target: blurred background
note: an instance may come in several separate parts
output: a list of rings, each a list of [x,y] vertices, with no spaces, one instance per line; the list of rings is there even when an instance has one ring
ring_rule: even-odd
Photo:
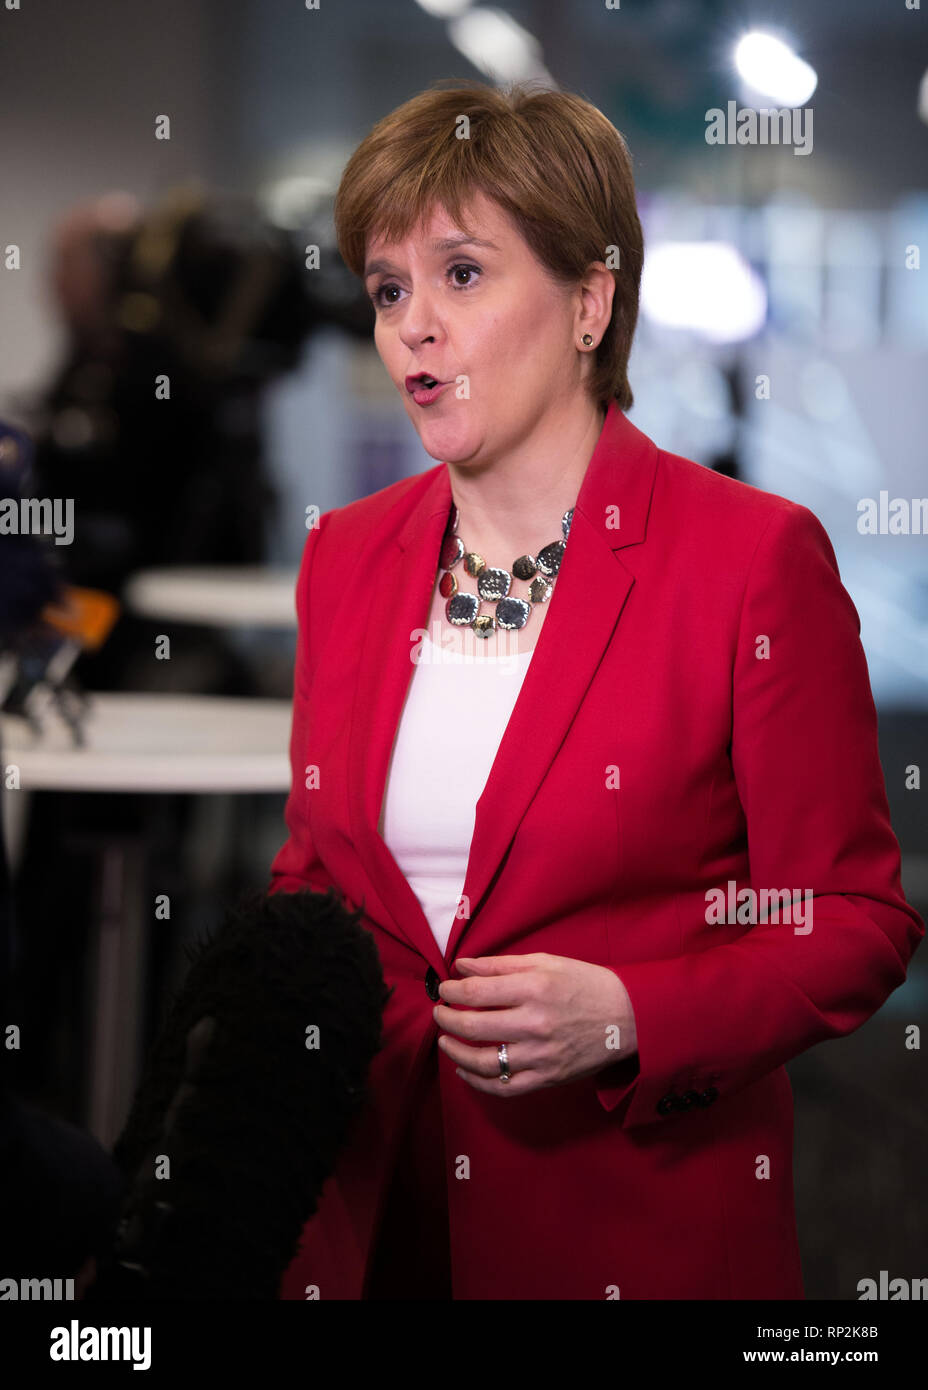
[[[48,515],[38,540],[0,518],[3,868],[3,1074],[10,1115],[28,1116],[50,1174],[64,1153],[86,1175],[87,1221],[72,1249],[87,1252],[113,1200],[104,1155],[124,1122],[141,1061],[185,968],[185,947],[216,925],[224,900],[263,885],[283,839],[295,623],[292,588],[311,517],[432,466],[373,348],[371,305],[334,250],[330,206],[344,162],[375,121],[437,78],[536,79],[589,97],[624,134],[633,156],[646,249],[641,315],[630,367],[634,422],[662,447],[809,506],[826,526],[860,618],[879,718],[883,764],[909,901],[928,913],[928,837],[917,772],[928,760],[928,502],[926,372],[928,361],[928,221],[928,11],[861,0],[729,4],[718,0],[654,0],[643,6],[532,0],[489,7],[462,0],[346,0],[313,8],[284,0],[179,0],[66,3],[0,11],[0,324],[0,492],[3,498],[74,498],[74,517]],[[808,1298],[856,1298],[859,1278],[924,1273],[925,1068],[905,1031],[926,1017],[928,963],[920,952],[905,985],[866,1027],[789,1064],[796,1099],[797,1207]],[[710,112],[732,119],[734,107],[793,111],[792,143],[709,143]],[[867,535],[860,504],[870,497],[883,524]],[[40,631],[29,618],[44,603],[55,616]]]

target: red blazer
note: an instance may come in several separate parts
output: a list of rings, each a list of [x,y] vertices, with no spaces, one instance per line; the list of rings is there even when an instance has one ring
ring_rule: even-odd
[[[802,1298],[792,1184],[793,1100],[784,1063],[814,1044],[853,1032],[901,984],[925,924],[905,900],[878,754],[876,717],[855,606],[843,586],[828,536],[811,510],[658,449],[613,403],[584,478],[549,612],[478,807],[463,895],[471,914],[456,922],[443,958],[416,897],[377,829],[391,750],[430,604],[452,494],[444,463],[323,516],[307,540],[296,593],[299,619],[286,842],[271,866],[271,891],[337,885],[350,908],[362,907],[394,993],[385,1011],[385,1045],[372,1064],[369,1096],[280,1288],[282,1298],[360,1298],[393,1163],[420,1066],[438,1033],[425,976],[454,977],[454,957],[547,951],[611,967],[627,986],[637,1023],[638,1053],[589,1078],[510,1099],[472,1090],[439,1050],[455,1299]],[[812,930],[745,908],[715,920],[706,896],[729,886],[813,895]],[[307,769],[316,767],[319,786],[306,790]],[[466,1154],[471,1176],[457,1177]]]

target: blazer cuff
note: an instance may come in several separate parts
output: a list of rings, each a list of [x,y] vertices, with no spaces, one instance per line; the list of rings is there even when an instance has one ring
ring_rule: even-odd
[[[638,1052],[612,1064],[596,1074],[595,1090],[599,1102],[607,1112],[613,1112],[631,1095],[638,1083],[640,1073]]]
[[[688,1110],[709,1108],[717,1099],[720,1073],[697,1065],[681,1068],[678,1054],[674,1050],[679,1040],[674,1030],[666,1027],[666,1001],[673,988],[670,983],[676,964],[686,965],[686,961],[652,960],[611,968],[626,988],[636,1018],[637,1052],[595,1074],[595,1088],[597,1099],[604,1110],[615,1115],[623,1128],[665,1121]]]

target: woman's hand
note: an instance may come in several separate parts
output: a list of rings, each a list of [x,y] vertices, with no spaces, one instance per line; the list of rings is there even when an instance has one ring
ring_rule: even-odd
[[[474,1088],[491,1094],[518,1095],[588,1076],[637,1052],[637,1038],[631,1001],[619,978],[608,968],[580,960],[543,953],[456,959],[455,964],[465,979],[444,981],[438,989],[444,1003],[436,1005],[432,1015],[443,1031],[437,1043],[459,1068],[459,1074]],[[501,1084],[497,1045],[506,1041],[511,1080]]]

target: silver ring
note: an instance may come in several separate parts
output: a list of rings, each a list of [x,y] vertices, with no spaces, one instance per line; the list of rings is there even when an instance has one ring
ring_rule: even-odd
[[[500,1078],[501,1083],[505,1083],[510,1080],[511,1074],[508,1063],[507,1043],[500,1043],[498,1046],[498,1057],[500,1072]]]

